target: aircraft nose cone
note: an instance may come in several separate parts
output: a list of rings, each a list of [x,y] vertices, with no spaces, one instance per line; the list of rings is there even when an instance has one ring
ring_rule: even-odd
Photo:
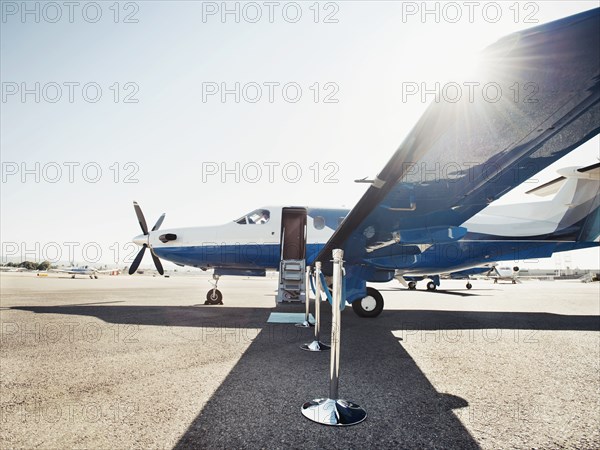
[[[148,238],[148,236],[142,234],[133,238],[132,241],[133,242],[138,245],[141,246],[143,246],[143,244],[147,244]]]

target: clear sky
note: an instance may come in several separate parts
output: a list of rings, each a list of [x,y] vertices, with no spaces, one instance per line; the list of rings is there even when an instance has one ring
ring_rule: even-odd
[[[230,12],[223,17],[222,2],[173,2],[79,3],[71,10],[65,3],[3,2],[0,37],[2,94],[0,142],[3,167],[0,230],[3,250],[36,251],[52,259],[59,248],[65,261],[71,246],[76,261],[85,262],[80,248],[88,247],[88,261],[94,262],[99,247],[103,264],[131,255],[130,239],[140,232],[131,203],[139,201],[150,224],[163,212],[167,213],[163,228],[224,223],[262,205],[312,205],[353,207],[366,188],[352,180],[377,174],[432,100],[413,96],[403,99],[403,87],[412,82],[432,89],[435,82],[462,81],[476,53],[506,34],[596,7],[598,2],[487,2],[428,3],[429,14],[423,14],[423,2],[280,2],[271,9],[266,3],[227,3]],[[597,163],[599,152],[597,139],[571,154],[567,165]],[[598,267],[598,249],[573,253],[568,262],[573,267]],[[238,162],[239,181],[233,173],[223,175],[222,169],[235,170]],[[539,176],[540,183],[555,176],[554,172]],[[553,260],[540,265],[554,268]],[[223,100],[222,88],[230,90]]]

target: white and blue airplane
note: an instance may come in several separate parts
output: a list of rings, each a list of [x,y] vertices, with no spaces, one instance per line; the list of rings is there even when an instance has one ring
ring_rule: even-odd
[[[485,72],[480,77],[481,83],[493,83],[506,94],[515,86],[533,86],[534,95],[516,100],[513,96],[462,98],[457,101],[442,100],[431,105],[375,179],[361,181],[371,184],[352,210],[286,206],[259,208],[223,226],[160,229],[164,213],[150,231],[139,206],[133,203],[143,233],[133,239],[142,248],[129,269],[130,274],[137,270],[147,247],[159,272],[164,273],[159,257],[177,264],[214,270],[216,281],[220,275],[264,276],[267,269],[280,270],[279,301],[300,299],[302,281],[291,283],[305,267],[321,261],[325,275],[332,273],[332,249],[344,249],[345,299],[360,317],[374,317],[382,313],[384,301],[380,292],[366,283],[387,282],[397,277],[426,277],[439,286],[439,274],[463,272],[498,261],[551,257],[552,253],[598,246],[600,231],[600,164],[560,170],[560,178],[529,192],[533,195],[546,195],[550,200],[497,207],[493,202],[598,134],[600,130],[600,54],[597,41],[600,34],[600,9],[595,9],[504,37],[484,51]],[[220,303],[223,298],[216,286],[207,293],[208,303]]]
[[[494,272],[493,276],[490,272],[489,276],[494,280],[494,284],[496,284],[500,281],[508,281],[514,284],[521,283],[519,276],[520,268],[517,266],[509,267],[511,266],[503,266],[501,267],[494,267],[493,272]]]
[[[117,269],[110,269],[102,270],[86,265],[84,266],[75,266],[65,269],[50,269],[51,272],[65,273],[71,275],[71,278],[75,279],[77,275],[87,276],[91,279],[98,279],[98,274],[105,273],[121,272]]]

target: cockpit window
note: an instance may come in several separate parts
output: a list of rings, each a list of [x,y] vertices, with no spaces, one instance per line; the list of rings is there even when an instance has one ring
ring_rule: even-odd
[[[258,209],[251,212],[234,221],[239,224],[264,224],[268,222],[270,218],[270,211],[265,209]]]

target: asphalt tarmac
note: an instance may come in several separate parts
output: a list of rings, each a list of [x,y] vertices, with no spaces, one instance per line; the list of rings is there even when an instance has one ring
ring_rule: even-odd
[[[440,292],[407,291],[396,282],[380,285],[387,306],[377,319],[360,319],[349,306],[342,313],[340,396],[364,407],[369,415],[364,423],[343,429],[313,424],[299,413],[303,402],[328,395],[329,353],[308,353],[298,347],[313,340],[313,331],[286,324],[267,324],[270,312],[303,312],[302,304],[274,308],[275,278],[252,279],[224,277],[218,285],[224,296],[224,306],[203,306],[209,277],[102,276],[97,280],[60,276],[38,277],[29,273],[2,273],[0,315],[0,448],[368,448],[600,448],[600,284],[571,281],[525,281],[521,284],[494,284],[489,280],[476,280],[468,291],[462,281],[443,281]],[[322,341],[329,342],[331,308],[324,302]]]

